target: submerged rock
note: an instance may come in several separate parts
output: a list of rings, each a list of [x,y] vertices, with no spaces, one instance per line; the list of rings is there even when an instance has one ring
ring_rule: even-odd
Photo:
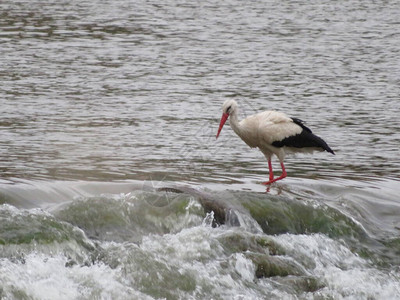
[[[255,253],[247,252],[249,253],[245,253],[245,257],[252,260],[256,267],[256,271],[255,274],[257,278],[268,277],[280,276],[282,277],[290,275],[301,276],[305,275],[306,273],[305,269],[293,260],[284,257],[272,256],[267,254]]]
[[[49,253],[62,253],[72,261],[81,264],[86,264],[91,262],[97,257],[99,249],[98,245],[87,238],[83,231],[66,222],[59,220],[50,214],[40,209],[29,210],[21,209],[21,210],[9,205],[3,205],[0,210],[0,257],[7,257],[23,263],[25,254],[34,251]]]
[[[284,255],[285,253],[284,249],[279,245],[271,239],[265,236],[254,235],[247,232],[228,231],[224,234],[221,234],[218,239],[227,251],[229,251],[233,253],[238,252],[252,252],[273,255]]]
[[[311,292],[311,293],[319,290],[325,287],[325,284],[324,284],[314,276],[293,276],[289,275],[289,276],[277,278],[273,279],[280,284],[289,287],[295,293],[299,293],[303,292],[307,293]]]
[[[226,201],[222,199],[217,198],[210,194],[203,191],[200,191],[190,187],[184,186],[180,187],[165,187],[157,189],[157,191],[161,191],[179,193],[185,193],[196,197],[203,208],[205,213],[214,213],[214,218],[213,227],[225,224],[232,226],[240,226],[240,222],[235,210],[241,209],[233,206],[233,204]],[[243,213],[245,211],[242,209]]]

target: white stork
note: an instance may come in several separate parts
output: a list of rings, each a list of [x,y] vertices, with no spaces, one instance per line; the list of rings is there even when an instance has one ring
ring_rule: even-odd
[[[311,153],[314,151],[326,151],[330,153],[335,154],[323,139],[313,134],[311,130],[305,126],[302,120],[295,118],[289,118],[286,114],[275,111],[265,111],[250,116],[239,122],[238,117],[238,106],[236,100],[226,100],[222,107],[223,112],[216,137],[217,139],[228,117],[230,117],[230,126],[239,137],[248,145],[253,148],[258,147],[268,160],[269,174],[269,181],[262,183],[268,185],[286,177],[287,175],[284,165],[284,158],[287,153]],[[282,174],[278,177],[274,178],[271,160],[273,153],[279,158],[282,170]]]

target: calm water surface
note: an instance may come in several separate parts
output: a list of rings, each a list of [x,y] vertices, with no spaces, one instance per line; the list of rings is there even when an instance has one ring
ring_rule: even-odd
[[[345,2],[251,1],[194,2],[178,1],[70,1],[63,3],[48,1],[6,1],[0,2],[0,221],[4,225],[0,232],[0,298],[47,299],[133,299],[204,299],[321,298],[388,299],[400,298],[399,264],[400,192],[400,60],[399,3],[395,1],[378,2],[353,0]],[[232,98],[239,102],[242,117],[267,109],[279,110],[306,121],[313,131],[325,139],[337,155],[319,153],[309,156],[287,157],[286,164],[289,178],[272,186],[267,194],[259,183],[267,178],[267,163],[260,151],[249,149],[227,125],[215,141],[223,101]],[[222,226],[214,229],[193,194],[184,196],[142,191],[144,187],[161,187],[167,185],[186,185],[226,201],[243,214],[239,227]],[[271,239],[283,250],[278,257],[295,262],[299,271],[260,277],[257,261],[254,257],[273,253],[250,244],[260,238]],[[105,221],[89,223],[94,215]],[[277,224],[278,219],[289,221]]]

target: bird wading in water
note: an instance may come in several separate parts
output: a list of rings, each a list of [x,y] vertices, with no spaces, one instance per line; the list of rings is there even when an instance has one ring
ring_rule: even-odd
[[[223,112],[216,138],[218,138],[223,127],[227,119],[230,119],[230,126],[239,137],[248,145],[253,148],[259,148],[267,159],[269,170],[269,180],[262,183],[268,185],[282,179],[287,176],[284,164],[284,159],[286,154],[295,153],[311,153],[315,151],[326,151],[332,154],[336,154],[334,152],[323,139],[313,134],[311,130],[305,126],[302,120],[295,118],[289,118],[286,114],[275,111],[266,111],[255,114],[248,117],[239,122],[238,117],[238,106],[236,100],[226,100],[221,108]],[[274,178],[271,159],[274,154],[277,156],[281,164],[282,172],[279,177]]]

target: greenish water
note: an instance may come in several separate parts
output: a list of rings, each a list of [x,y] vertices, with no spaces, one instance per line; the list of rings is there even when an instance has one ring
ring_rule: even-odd
[[[38,298],[49,299],[56,296],[63,298],[102,298],[177,299],[190,298],[203,299],[211,295],[217,299],[240,298],[358,298],[369,297],[379,299],[398,295],[399,283],[398,271],[400,244],[395,233],[397,229],[385,215],[397,213],[395,198],[383,209],[381,203],[374,203],[381,211],[363,215],[364,204],[376,199],[374,194],[391,193],[390,186],[372,191],[367,187],[348,188],[343,196],[343,186],[321,181],[317,188],[292,182],[289,188],[277,194],[229,189],[219,191],[209,188],[188,189],[184,186],[174,188],[185,192],[158,191],[151,188],[147,183],[130,181],[118,183],[60,182],[49,183],[33,182],[3,186],[1,197],[2,204],[0,213],[1,225],[0,234],[2,295],[6,298]],[[209,211],[204,198],[225,212],[222,220]],[[23,208],[13,200],[30,202],[36,197],[38,208]],[[167,181],[157,185],[172,186]]]

